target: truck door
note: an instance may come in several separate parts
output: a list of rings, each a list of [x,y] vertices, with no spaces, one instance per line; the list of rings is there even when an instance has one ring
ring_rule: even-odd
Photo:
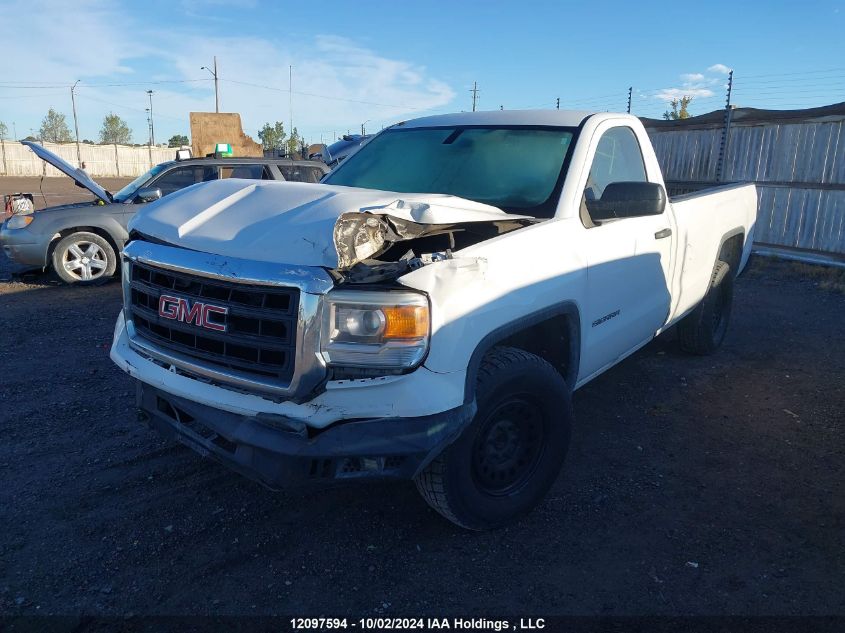
[[[668,282],[672,239],[668,206],[660,216],[639,216],[594,222],[589,212],[589,200],[599,200],[608,184],[615,182],[647,182],[648,178],[639,142],[633,130],[626,125],[617,125],[602,132],[596,147],[582,198],[580,212],[588,264],[587,275],[588,292],[582,333],[585,347],[580,378],[584,378],[615,362],[632,350],[651,339],[667,318],[670,305]]]

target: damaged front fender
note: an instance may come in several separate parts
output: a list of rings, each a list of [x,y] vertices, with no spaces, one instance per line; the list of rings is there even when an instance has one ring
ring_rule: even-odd
[[[466,214],[457,213],[454,209],[433,209],[428,204],[407,204],[400,200],[389,206],[341,214],[334,227],[333,239],[338,259],[338,267],[333,271],[338,279],[352,283],[369,283],[396,278],[413,268],[444,259],[450,259],[452,250],[469,246],[537,222],[534,218],[523,216],[511,216],[497,209]],[[447,223],[434,223],[429,221],[446,215],[458,215],[462,221]],[[393,246],[400,243],[401,247],[394,249]],[[410,216],[400,218],[398,214]]]

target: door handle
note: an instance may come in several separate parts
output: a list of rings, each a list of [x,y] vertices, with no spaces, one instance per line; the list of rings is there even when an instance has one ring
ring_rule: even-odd
[[[654,235],[655,239],[662,239],[671,236],[672,232],[671,228],[664,228],[664,229],[657,231]]]

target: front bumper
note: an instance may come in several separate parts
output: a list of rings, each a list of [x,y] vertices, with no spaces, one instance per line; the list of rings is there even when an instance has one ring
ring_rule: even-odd
[[[138,381],[139,420],[241,474],[273,488],[309,481],[370,478],[412,478],[459,436],[475,414],[475,402],[442,413],[423,417],[374,419],[345,421],[316,432],[300,421],[280,415],[239,415],[178,397]]]
[[[6,256],[15,263],[25,267],[44,268],[47,264],[47,252],[49,244],[49,239],[45,242],[41,237],[32,233],[25,228],[11,230],[3,228],[0,232],[0,243]]]
[[[252,416],[265,414],[283,416],[304,423],[312,429],[323,429],[344,420],[358,419],[407,418],[425,417],[460,407],[465,401],[465,384],[466,372],[437,373],[421,367],[410,374],[363,379],[328,381],[322,390],[305,402],[275,399],[267,395],[236,390],[176,372],[142,354],[131,346],[124,317],[122,311],[116,322],[110,357],[120,368],[131,376],[175,396],[230,413]]]

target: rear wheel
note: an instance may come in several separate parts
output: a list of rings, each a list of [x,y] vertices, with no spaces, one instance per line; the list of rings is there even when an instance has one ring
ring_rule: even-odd
[[[569,389],[558,372],[544,360],[523,350],[502,347],[493,349],[485,358],[479,371],[476,394],[478,405],[476,416],[461,436],[426,468],[416,479],[418,489],[426,501],[445,518],[463,527],[476,530],[490,529],[509,523],[530,510],[544,497],[559,473],[568,447],[572,417]]]
[[[704,298],[698,306],[679,323],[678,328],[680,347],[690,354],[706,355],[713,353],[722,343],[726,334],[731,312],[733,292],[733,274],[728,263],[719,260],[713,272],[708,290]]]
[[[61,280],[69,284],[92,285],[103,283],[113,275],[116,269],[117,258],[114,250],[108,242],[100,236],[90,232],[80,231],[66,236],[59,241],[52,254],[52,262],[54,270]]]

